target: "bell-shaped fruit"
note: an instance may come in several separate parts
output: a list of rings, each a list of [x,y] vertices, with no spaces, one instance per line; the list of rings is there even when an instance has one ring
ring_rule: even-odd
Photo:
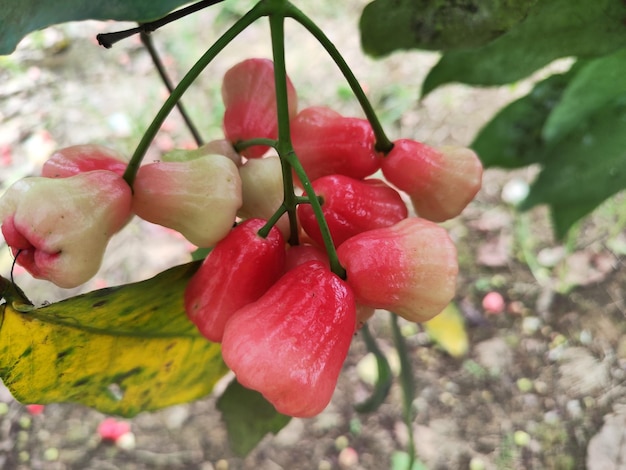
[[[264,238],[258,235],[258,231],[265,225],[266,221],[259,219],[248,219],[232,229],[230,233],[214,247],[187,285],[184,296],[184,304],[188,317],[205,337],[214,342],[221,342],[225,325],[236,310],[258,299],[283,274],[285,259],[285,243],[280,231],[273,226],[268,236]]]
[[[31,177],[22,179],[11,186],[0,200],[0,222],[3,236],[12,250],[17,262],[36,278],[48,280],[60,287],[71,288],[87,282],[99,269],[105,249],[111,236],[123,227],[131,216],[131,189],[119,175],[107,170],[97,170],[62,178]]]
[[[424,219],[414,217],[405,219],[390,227],[363,232],[349,239],[338,247],[337,253],[340,261],[347,271],[347,281],[354,291],[358,304],[391,311],[410,321],[417,322],[427,321],[442,311],[454,296],[458,269],[455,245],[447,234],[446,230],[434,223]]]
[[[459,147],[444,147],[437,149],[417,141],[406,139],[402,139],[395,142],[392,150],[381,162],[382,171],[387,180],[400,189],[408,193],[416,211],[419,216],[436,222],[441,222],[459,215],[480,190],[482,178],[482,165],[478,157],[471,149]]]
[[[242,205],[238,213],[241,218],[254,218],[269,219],[284,202],[284,192],[281,161],[279,157],[275,156],[264,157],[264,158],[248,160],[239,170],[242,183]],[[290,233],[290,228],[287,213],[279,219],[276,225],[281,231],[284,237],[288,240]]]
[[[295,268],[300,265],[313,260],[321,262],[330,269],[330,264],[328,256],[324,250],[317,246],[309,244],[298,244],[300,245],[289,246],[286,252],[285,272]]]
[[[223,124],[226,137],[232,143],[255,138],[265,138],[276,139],[278,135],[276,94],[273,62],[268,59],[254,58],[243,61],[229,69],[224,76],[222,87],[222,96],[225,107],[224,120]],[[297,113],[297,94],[290,80],[286,76],[289,114],[291,118]],[[254,146],[246,149],[241,153],[248,158],[256,158],[262,156],[269,148],[265,146]]]
[[[187,161],[204,156],[221,155],[228,157],[239,168],[242,164],[242,160],[241,155],[237,153],[229,141],[225,139],[218,139],[209,142],[195,149],[174,149],[168,152],[161,157],[161,161],[172,162],[176,162]]]
[[[330,231],[334,244],[339,245],[349,238],[364,231],[390,226],[407,217],[408,213],[406,205],[398,192],[382,181],[376,179],[366,180],[358,180],[342,175],[329,175],[313,181],[312,185],[316,195],[322,199],[322,210]],[[323,246],[323,240],[317,220],[310,204],[300,204],[297,209],[298,218],[304,230],[317,243]]]
[[[222,346],[222,354],[225,362],[235,373],[239,382],[246,387],[258,391],[282,413],[298,417],[309,417],[320,413],[330,401],[354,333],[356,324],[354,295],[347,284],[318,261],[310,261],[290,270],[273,285],[259,300],[244,307],[236,312],[226,326]]]
[[[291,133],[292,141],[295,152],[310,180],[314,180],[320,177],[333,174],[341,174],[357,179],[361,179],[373,174],[380,168],[380,156],[375,149],[375,136],[370,124],[366,119],[350,117],[345,117],[329,108],[325,107],[309,107],[299,112],[291,122]]]
[[[201,247],[211,247],[228,234],[235,221],[236,213],[241,205],[241,181],[236,165],[228,158],[222,155],[210,155],[191,159],[186,161],[157,162],[144,165],[139,168],[133,187],[133,211],[144,220],[176,230],[194,245]]]
[[[90,144],[72,146],[58,150],[45,162],[42,168],[41,176],[51,178],[62,178],[95,170],[108,170],[122,176],[126,169],[128,161],[125,157],[114,150],[100,145]]]

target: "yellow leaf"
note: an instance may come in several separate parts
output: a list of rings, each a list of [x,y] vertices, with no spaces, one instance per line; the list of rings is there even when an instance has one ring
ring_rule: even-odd
[[[469,342],[464,319],[461,313],[454,303],[450,303],[443,311],[428,322],[423,323],[425,330],[433,341],[453,357],[462,357],[467,353],[469,346]]]
[[[173,268],[145,281],[96,291],[38,308],[31,307],[24,296],[4,279],[0,278],[0,290],[8,301],[0,307],[0,377],[17,400],[27,403],[77,402],[106,413],[127,416],[197,399],[209,393],[215,384],[228,370],[221,359],[220,346],[207,340],[199,334],[184,312],[182,295],[187,282],[198,266],[197,262]]]

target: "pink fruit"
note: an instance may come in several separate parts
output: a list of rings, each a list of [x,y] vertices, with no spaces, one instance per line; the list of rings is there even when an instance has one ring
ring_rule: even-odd
[[[258,391],[282,413],[298,417],[309,417],[320,413],[330,401],[355,330],[355,303],[353,294],[349,286],[319,261],[310,261],[290,270],[282,277],[257,301],[249,304],[236,312],[226,326],[222,346],[222,354],[225,362],[234,372],[242,385]]]
[[[499,314],[503,312],[506,305],[504,299],[501,294],[495,291],[491,291],[485,295],[482,301],[482,306],[486,313],[491,314]]]
[[[353,117],[345,117],[327,107],[311,107],[303,110],[291,121],[291,136],[295,152],[310,180],[314,180],[323,176],[335,174],[345,175],[357,179],[361,179],[373,174],[380,168],[380,156],[375,149],[375,137],[371,126],[367,120]]]
[[[347,282],[353,289],[358,303],[371,307],[389,310],[410,321],[419,322],[427,321],[442,311],[454,296],[458,269],[455,246],[443,228],[427,220],[418,218],[407,218],[390,227],[367,231],[354,236],[338,247],[338,254],[340,261],[347,271]]]
[[[386,179],[396,187],[408,193],[417,213],[421,217],[437,222],[441,222],[459,215],[480,189],[482,178],[482,165],[476,154],[469,148],[444,147],[436,149],[417,141],[406,139],[395,141],[392,151],[381,162],[381,168]]]
[[[62,178],[94,170],[106,170],[111,171],[121,176],[124,174],[128,163],[125,157],[113,150],[100,145],[87,144],[71,146],[57,151],[45,162],[42,168],[41,176],[52,178]]]
[[[406,205],[398,192],[380,180],[358,180],[342,175],[328,175],[313,181],[312,185],[316,195],[322,199],[322,210],[330,231],[334,244],[338,246],[349,238],[357,234],[368,230],[390,226],[407,217],[408,213]],[[317,220],[310,204],[300,204],[297,209],[298,218],[303,228],[316,243],[323,246],[323,240]]]
[[[111,236],[121,229],[131,217],[131,189],[119,175],[107,170],[95,170],[63,178],[30,177],[22,179],[10,187],[0,199],[0,221],[3,236],[17,258],[16,262],[22,266],[36,278],[48,280],[60,287],[69,288],[82,284],[95,275],[100,266],[105,249]]]
[[[253,58],[243,61],[229,69],[224,76],[222,87],[222,95],[225,107],[224,122],[223,122],[226,138],[234,144],[241,141],[256,138],[264,138],[277,139],[278,133],[275,83],[273,62],[268,59]],[[295,89],[287,76],[287,84],[289,115],[294,116],[297,110],[297,97]],[[241,153],[248,158],[257,158],[261,156],[269,149],[265,146],[254,146],[245,150]]]
[[[285,243],[280,231],[274,226],[266,238],[259,237],[258,231],[265,225],[265,221],[260,219],[248,219],[237,226],[222,240],[212,250],[187,285],[184,296],[184,305],[189,318],[206,338],[215,342],[221,342],[225,326],[235,311],[258,299],[283,274],[285,259]]]

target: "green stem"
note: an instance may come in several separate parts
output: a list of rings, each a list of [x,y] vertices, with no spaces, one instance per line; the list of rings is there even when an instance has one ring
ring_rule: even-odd
[[[398,323],[398,317],[395,313],[390,313],[393,338],[396,349],[397,349],[400,362],[400,380],[403,393],[403,408],[405,423],[407,424],[409,464],[406,469],[411,469],[415,460],[416,453],[414,441],[413,428],[413,400],[416,387],[406,344]]]
[[[370,102],[351,69],[341,54],[332,42],[320,28],[304,13],[291,3],[287,4],[287,15],[299,23],[313,35],[332,58],[344,76],[360,104],[365,114],[373,129],[376,139],[376,150],[387,154],[393,147],[393,143],[387,136]]]
[[[284,16],[282,12],[282,2],[270,2],[274,7],[274,11],[269,17],[273,56],[276,97],[278,136],[277,150],[281,160],[284,195],[284,203],[289,218],[290,232],[289,245],[297,245],[299,241],[298,228],[296,213],[296,204],[292,172],[289,164],[283,156],[293,151],[290,133],[290,120],[288,98],[287,76],[285,59],[284,38]]]
[[[233,146],[236,152],[240,153],[244,150],[250,147],[259,145],[260,146],[267,146],[271,147],[276,148],[278,144],[277,140],[266,138],[256,138],[252,139],[244,140],[238,142]]]
[[[331,271],[343,279],[346,279],[347,275],[345,270],[339,261],[329,228],[324,216],[320,202],[302,165],[293,151],[289,153],[285,155],[285,158],[293,169],[299,178],[318,223],[330,264]]]
[[[258,235],[263,238],[265,238],[268,236],[271,229],[279,220],[283,214],[287,212],[287,207],[283,202],[271,217],[267,221],[265,225],[258,231]]]
[[[189,87],[216,56],[238,35],[257,19],[268,14],[268,9],[264,3],[260,2],[241,18],[218,39],[193,66],[168,97],[144,134],[133,155],[124,174],[124,178],[132,188],[136,174],[148,148],[155,137],[166,118]]]
[[[291,4],[285,0],[269,0],[268,4],[272,10],[269,16],[274,65],[278,126],[278,143],[277,150],[280,157],[283,171],[284,203],[289,214],[291,232],[290,243],[297,242],[297,224],[296,211],[297,201],[294,190],[292,170],[295,171],[302,184],[313,210],[322,235],[332,271],[342,278],[346,279],[346,273],[339,261],[328,226],[323,214],[320,203],[304,170],[295,153],[291,140],[290,131],[287,84],[284,43],[284,26],[285,12],[290,10]]]

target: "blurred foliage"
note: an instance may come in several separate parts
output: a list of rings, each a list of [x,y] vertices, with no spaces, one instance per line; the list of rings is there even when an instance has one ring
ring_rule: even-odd
[[[429,8],[420,8],[422,1],[375,0],[366,7],[361,19],[361,36],[365,51],[377,56],[404,48],[440,49],[444,54],[424,80],[422,91],[424,95],[450,82],[481,86],[503,85],[523,79],[559,58],[573,58],[573,65],[568,73],[557,73],[537,83],[528,94],[505,107],[481,130],[472,144],[486,167],[517,168],[537,163],[541,170],[521,208],[525,210],[541,203],[550,206],[556,237],[563,238],[574,225],[609,197],[626,188],[624,173],[626,166],[626,83],[623,78],[626,71],[626,3],[620,0],[558,0],[482,2],[443,0],[429,3]],[[390,36],[377,47],[373,44],[382,32]],[[483,34],[474,35],[472,28],[479,28]],[[437,32],[426,38],[423,31]],[[378,25],[375,20],[385,17]]]

